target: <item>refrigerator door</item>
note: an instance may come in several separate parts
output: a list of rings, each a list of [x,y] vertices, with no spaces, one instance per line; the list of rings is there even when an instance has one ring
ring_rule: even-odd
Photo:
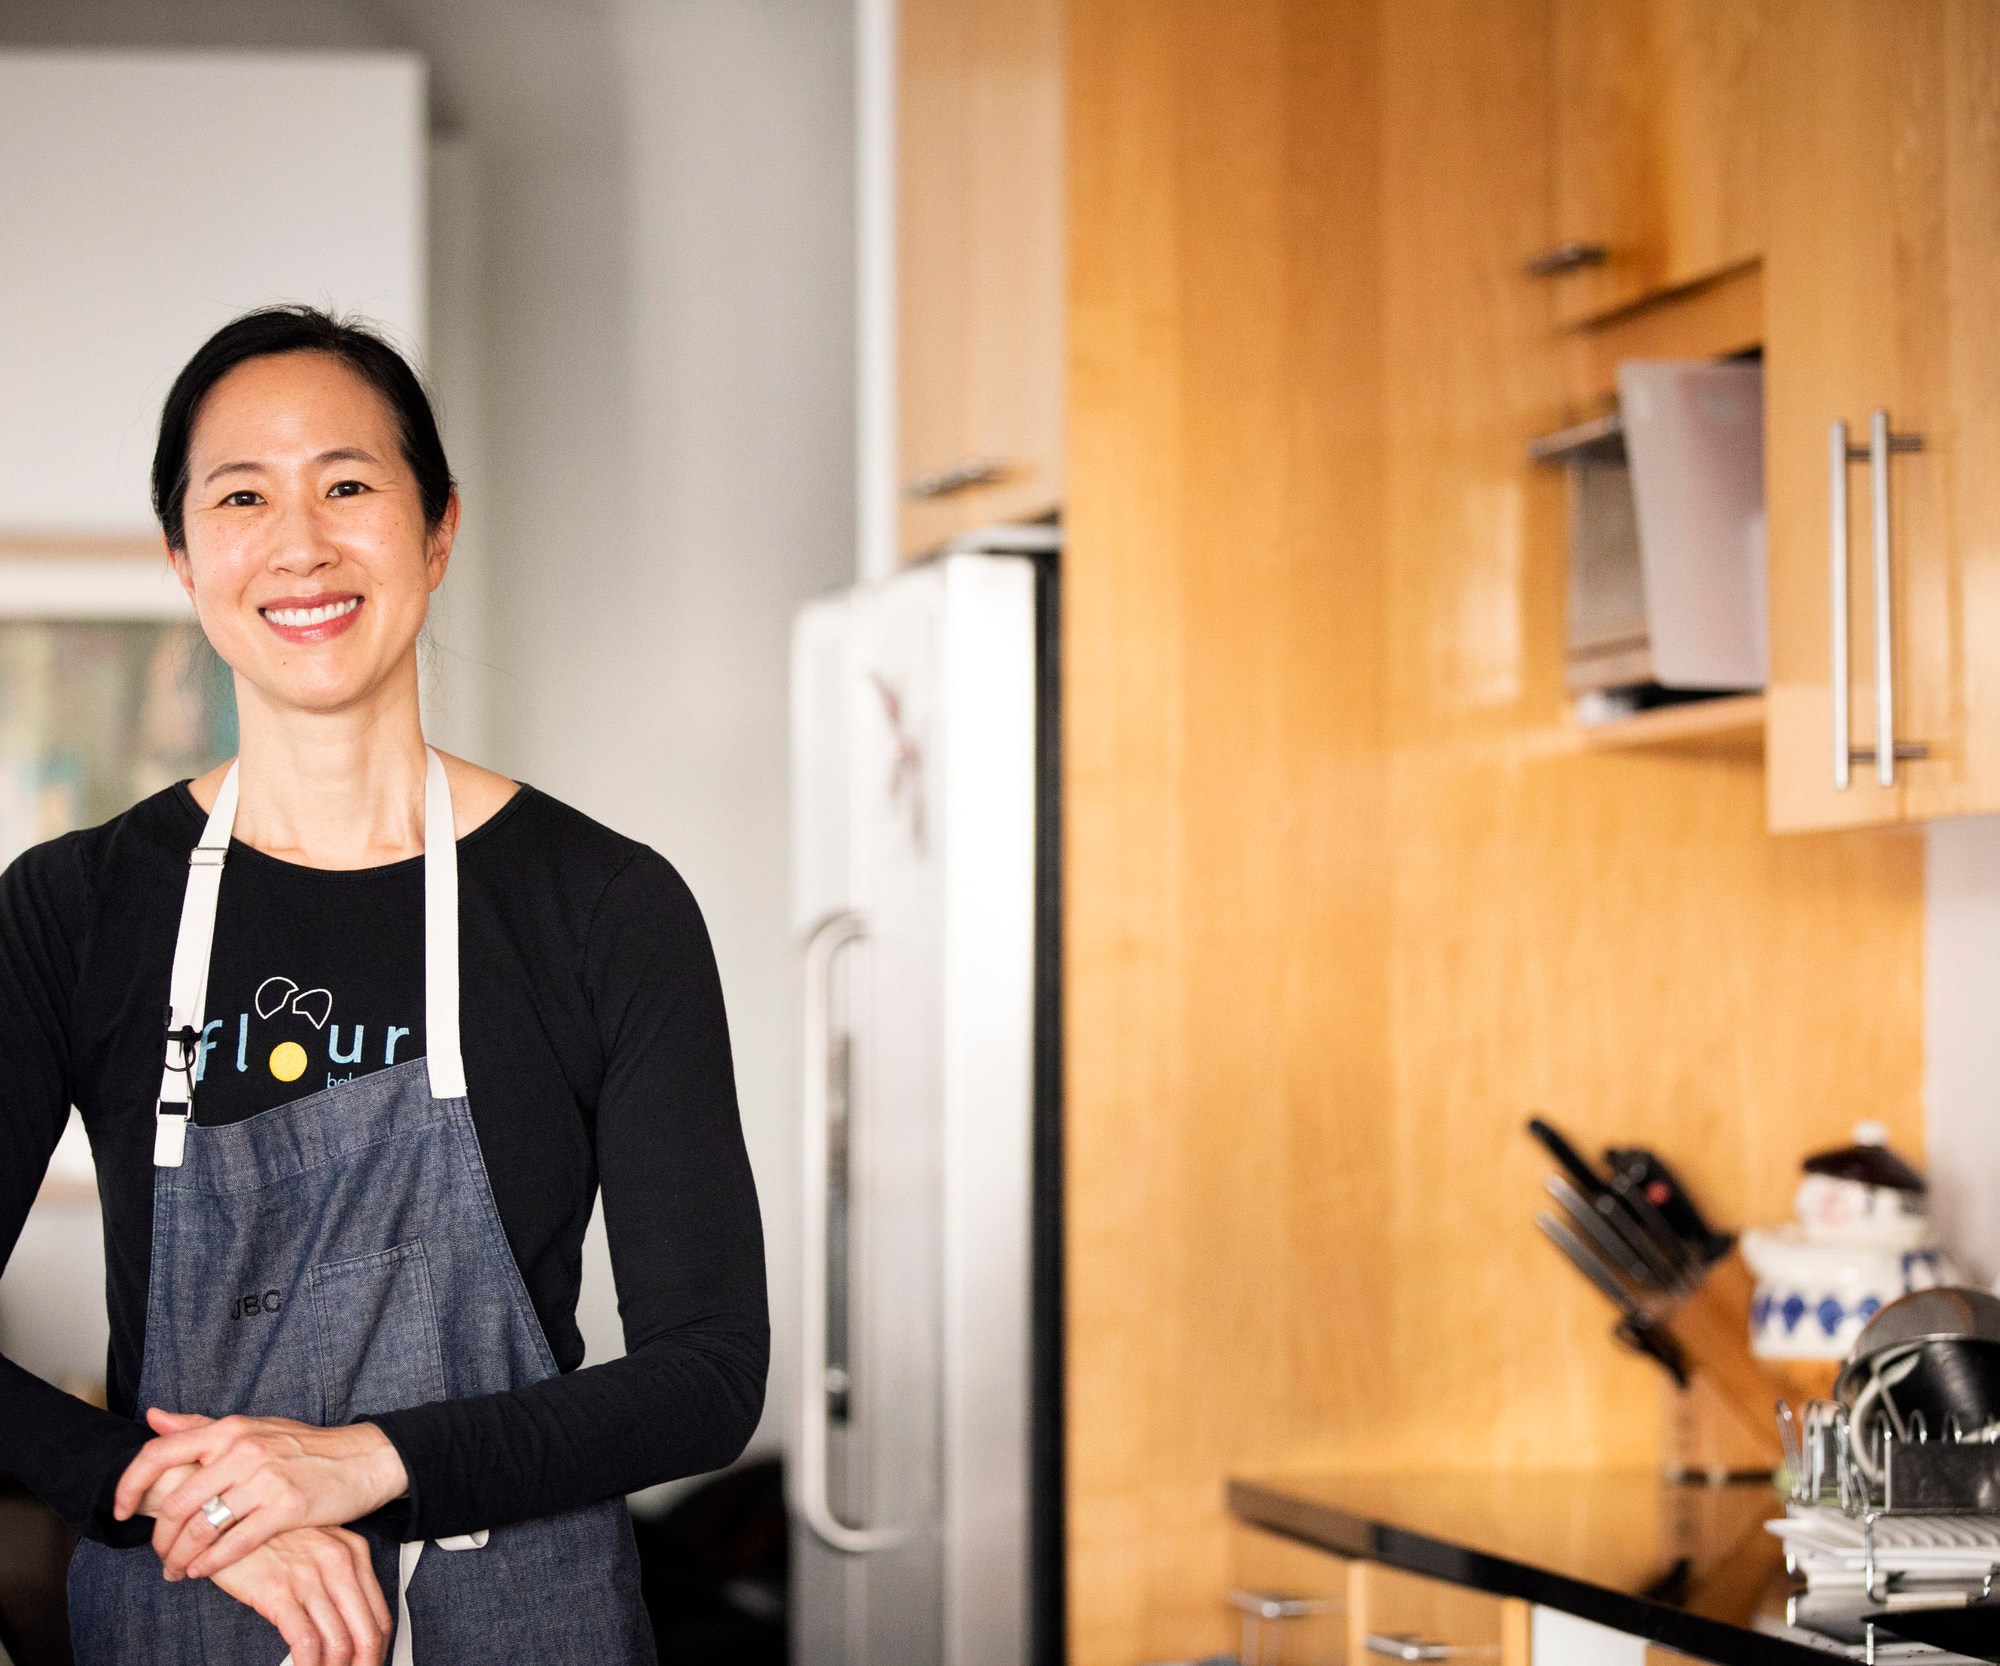
[[[807,1161],[800,1424],[792,1456],[797,1657],[807,1666],[1022,1666],[1026,1644],[1034,797],[1033,569],[1018,559],[955,556],[805,610],[794,635],[794,921],[806,943],[801,1094]]]

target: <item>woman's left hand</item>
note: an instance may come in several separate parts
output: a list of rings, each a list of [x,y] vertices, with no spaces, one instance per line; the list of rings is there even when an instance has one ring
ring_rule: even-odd
[[[114,1515],[121,1520],[136,1514],[157,1482],[177,1466],[196,1466],[155,1508],[152,1544],[162,1561],[166,1578],[206,1577],[233,1564],[279,1533],[307,1526],[339,1527],[362,1517],[408,1491],[407,1473],[391,1441],[370,1422],[327,1429],[279,1418],[231,1416],[219,1420],[149,1408],[146,1419],[156,1433],[125,1470],[115,1493]],[[221,1530],[210,1524],[201,1506],[220,1497],[232,1514]]]

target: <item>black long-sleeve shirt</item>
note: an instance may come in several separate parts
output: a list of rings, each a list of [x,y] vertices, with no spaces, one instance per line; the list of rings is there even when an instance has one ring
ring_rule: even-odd
[[[520,1391],[424,1405],[377,1418],[411,1477],[406,1537],[447,1536],[555,1511],[732,1462],[754,1429],[763,1400],[768,1338],[761,1227],[740,1127],[720,984],[700,911],[679,875],[658,855],[527,786],[460,844],[461,1026],[472,1116],[502,1224],[562,1375]],[[115,1481],[148,1436],[134,1404],[144,1341],[151,1230],[153,1128],[171,961],[190,852],[206,819],[183,783],[147,799],[110,823],[34,847],[0,876],[0,1266],[10,1254],[72,1104],[82,1112],[97,1166],[107,1245],[108,1411],[92,1407],[0,1357],[0,1463],[84,1533],[120,1545],[140,1542],[150,1524],[111,1521]],[[361,871],[316,870],[276,860],[237,842],[224,869],[194,1110],[196,1125],[238,1120],[341,1079],[421,1055],[425,1043],[421,858]],[[584,1233],[600,1185],[628,1354],[579,1371],[584,1345],[575,1321]]]

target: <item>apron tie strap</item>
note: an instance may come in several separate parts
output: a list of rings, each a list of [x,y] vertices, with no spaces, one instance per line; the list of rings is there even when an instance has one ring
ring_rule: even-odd
[[[395,1634],[390,1666],[414,1666],[414,1644],[408,1599],[408,1590],[427,1541],[417,1540],[400,1544]],[[486,1529],[471,1534],[451,1536],[434,1541],[440,1550],[459,1551],[484,1548],[490,1536]],[[279,1666],[294,1666],[293,1657],[289,1652]]]

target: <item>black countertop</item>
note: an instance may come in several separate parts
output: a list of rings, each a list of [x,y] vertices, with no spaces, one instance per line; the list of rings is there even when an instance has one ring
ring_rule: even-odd
[[[1333,1552],[1564,1611],[1724,1666],[1819,1666],[1846,1653],[1828,1633],[1858,1645],[1863,1634],[1860,1612],[1814,1616],[1825,1632],[1789,1625],[1786,1602],[1794,1587],[1784,1568],[1782,1544],[1762,1524],[1783,1511],[1780,1499],[1765,1482],[1717,1486],[1669,1484],[1653,1472],[1469,1472],[1425,1475],[1308,1475],[1231,1481],[1228,1504],[1238,1518]]]

